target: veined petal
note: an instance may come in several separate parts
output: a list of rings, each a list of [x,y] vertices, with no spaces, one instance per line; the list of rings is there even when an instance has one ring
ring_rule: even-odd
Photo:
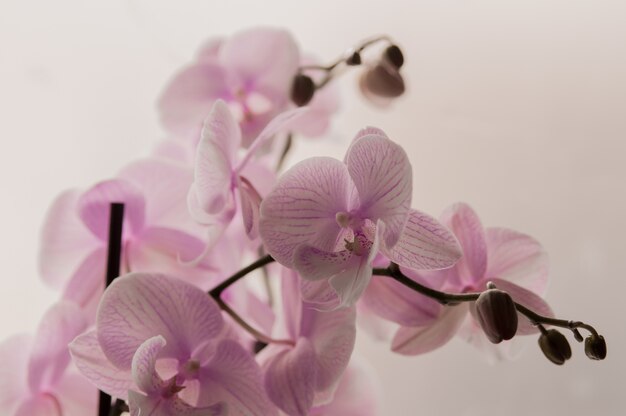
[[[132,360],[131,371],[134,382],[140,390],[149,395],[153,393],[159,393],[163,386],[164,382],[157,372],[155,366],[159,353],[166,344],[165,339],[161,336],[156,336],[145,341],[137,350]]]
[[[444,308],[438,319],[433,323],[424,327],[400,327],[396,333],[392,342],[392,350],[397,353],[404,355],[416,355],[426,353],[444,345],[453,337],[467,316],[468,308],[468,304],[464,303],[459,305]]]
[[[310,281],[311,280],[300,279],[300,291],[302,296],[302,300],[312,305],[316,309],[324,311],[329,311],[337,309],[340,303],[339,297],[338,296],[328,281],[324,280]]]
[[[223,211],[229,204],[230,199],[232,199],[233,171],[237,150],[241,142],[241,133],[238,125],[226,104],[222,100],[218,100],[214,105],[208,117],[205,121],[201,139],[196,152],[194,176],[194,186],[196,197],[202,209],[206,212],[214,215]]]
[[[125,180],[115,179],[111,179],[97,184],[82,194],[78,202],[78,212],[80,217],[84,223],[96,237],[103,241],[107,241],[109,229],[110,205],[115,202],[124,203],[125,207],[124,212],[124,224],[130,228],[124,230],[137,233],[143,228],[145,219],[145,200],[141,190],[131,183]]]
[[[261,86],[267,89],[271,89],[277,93],[287,94],[293,77],[296,73],[299,61],[299,53],[298,48],[290,33],[284,30],[269,28],[256,28],[237,33],[232,36],[221,45],[218,55],[220,62],[229,70],[235,72],[245,85]]]
[[[130,413],[131,416],[141,416],[145,415],[154,416],[226,416],[228,412],[227,406],[223,403],[217,403],[213,405],[204,407],[196,407],[192,406],[175,396],[167,399],[161,397],[145,396],[132,390],[128,393]]]
[[[484,277],[487,265],[487,249],[484,229],[477,215],[470,206],[464,203],[457,203],[446,209],[440,218],[442,223],[452,231],[458,240],[463,251],[463,257],[455,265],[456,274],[460,282],[458,283],[460,287],[473,285]]]
[[[261,205],[260,233],[267,250],[278,262],[288,267],[293,267],[293,257],[296,247],[304,243],[311,245],[320,249],[330,251],[335,249],[341,229],[337,223],[335,215],[339,212],[349,212],[349,202],[354,188],[345,165],[339,161],[329,158],[316,157],[305,160],[294,166],[281,177],[275,187],[264,199]]]
[[[135,352],[144,341],[160,334],[168,343],[163,347],[162,356],[181,359],[189,358],[193,350],[208,339],[214,338],[219,335],[223,327],[223,319],[218,306],[205,292],[183,281],[156,274],[132,273],[115,280],[106,290],[99,307],[96,321],[98,338],[104,353],[113,364],[122,369],[129,369]]]
[[[312,343],[306,338],[299,338],[294,348],[286,348],[271,357],[264,367],[265,371],[264,386],[271,400],[281,409],[289,415],[300,416],[308,415],[309,411],[313,404],[315,394],[318,368],[316,361],[316,356]]]
[[[81,335],[74,339],[69,345],[69,349],[74,363],[83,376],[86,378],[99,389],[114,397],[126,399],[129,390],[135,388],[130,367],[126,369],[120,369],[113,365],[103,353],[97,338],[96,330],[92,330]]]
[[[198,378],[200,382],[200,390],[199,405],[206,405],[224,401],[228,407],[229,415],[238,416],[269,416],[276,415],[276,409],[270,402],[263,387],[261,371],[258,365],[250,354],[242,348],[240,344],[231,340],[222,340],[218,346],[215,354],[210,361],[201,367]]]
[[[441,306],[434,300],[407,288],[400,283],[387,277],[374,276],[364,293],[361,300],[370,311],[383,318],[399,324],[403,326],[423,326],[432,323],[438,316],[441,310]]]
[[[86,329],[87,321],[79,307],[74,303],[66,301],[60,301],[49,308],[40,322],[31,352],[31,356],[28,368],[28,380],[31,391],[36,392],[43,391],[55,385],[65,371],[70,361],[68,345],[74,338]]]
[[[418,270],[427,270],[447,268],[455,264],[462,257],[462,250],[455,236],[437,220],[425,213],[415,210],[410,210],[408,220],[397,243],[390,249],[384,247],[383,252],[393,261],[402,266]]]
[[[80,194],[79,190],[68,190],[59,195],[54,201],[48,211],[42,228],[38,259],[38,264],[41,276],[44,282],[56,289],[60,289],[74,273],[86,256],[97,247],[102,245],[102,241],[93,235],[81,220],[76,211]]]
[[[487,228],[485,232],[488,255],[486,277],[496,277],[514,283],[540,295],[544,294],[547,286],[548,276],[548,255],[539,242],[527,235],[511,230],[503,228]]]
[[[293,267],[299,272],[303,279],[312,281],[325,280],[348,270],[358,268],[360,261],[360,257],[355,255],[352,251],[344,250],[338,252],[321,250],[308,244],[302,244],[295,250]]]
[[[412,168],[404,150],[385,136],[376,133],[365,135],[352,143],[346,155],[346,162],[349,173],[358,191],[361,215],[375,222],[380,219],[387,225],[383,236],[385,244],[388,248],[392,248],[399,239],[408,217],[412,194]]]
[[[159,99],[158,104],[161,121],[167,130],[175,133],[186,134],[200,126],[210,110],[213,103],[220,97],[226,98],[231,94],[227,91],[226,74],[221,65],[214,61],[202,60],[183,69],[172,79]]]

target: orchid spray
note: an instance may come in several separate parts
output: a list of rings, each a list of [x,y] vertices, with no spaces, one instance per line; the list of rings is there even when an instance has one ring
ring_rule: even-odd
[[[590,359],[599,360],[606,357],[606,342],[590,324],[557,318],[543,297],[548,279],[547,255],[541,245],[529,235],[503,228],[485,228],[473,208],[461,202],[451,206],[437,219],[414,206],[410,156],[381,129],[366,126],[356,133],[342,160],[312,156],[282,173],[282,165],[294,139],[324,137],[340,103],[334,80],[349,69],[361,71],[359,89],[374,105],[383,107],[405,92],[402,49],[387,36],[374,37],[354,46],[328,65],[320,65],[304,53],[287,30],[260,27],[208,42],[190,64],[174,75],[158,101],[159,116],[170,138],[156,147],[151,156],[134,161],[114,176],[83,190],[66,190],[51,204],[43,229],[39,257],[42,280],[61,294],[58,302],[47,311],[35,336],[16,336],[0,344],[0,359],[6,376],[0,380],[0,412],[7,415],[108,416],[129,412],[133,416],[216,415],[375,415],[378,410],[370,374],[352,357],[358,322],[382,322],[395,332],[384,339],[396,354],[415,355],[433,351],[458,334],[493,358],[506,358],[519,336],[537,334],[539,347],[550,361],[560,365],[571,357],[571,346],[558,328],[571,331]],[[254,285],[245,277],[255,274],[263,278]]]

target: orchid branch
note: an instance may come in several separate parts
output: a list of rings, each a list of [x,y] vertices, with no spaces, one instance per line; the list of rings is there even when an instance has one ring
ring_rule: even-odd
[[[476,301],[480,295],[480,292],[460,293],[450,293],[437,290],[423,285],[411,279],[402,272],[397,264],[392,262],[387,268],[373,268],[373,274],[376,275],[390,277],[407,287],[421,294],[431,298],[443,305],[454,305],[463,302],[467,302]],[[532,325],[537,326],[544,324],[563,328],[571,330],[578,341],[581,342],[582,338],[578,332],[578,328],[582,328],[588,331],[594,336],[598,336],[598,333],[594,327],[581,321],[576,321],[553,318],[541,315],[520,304],[515,301],[515,306],[518,311],[529,319]]]

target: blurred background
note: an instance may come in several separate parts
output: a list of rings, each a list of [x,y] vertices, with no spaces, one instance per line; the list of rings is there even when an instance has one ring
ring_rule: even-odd
[[[626,262],[624,238],[626,231],[626,4],[621,0],[526,0],[522,1],[452,0],[364,2],[360,1],[272,1],[58,0],[54,1],[2,0],[0,7],[0,157],[0,257],[2,261],[0,340],[16,332],[33,331],[42,313],[57,297],[38,280],[36,265],[38,232],[48,205],[60,191],[109,177],[128,161],[146,153],[165,134],[158,124],[155,101],[166,81],[182,65],[187,64],[200,44],[210,36],[228,34],[253,25],[278,25],[291,30],[303,49],[328,62],[362,38],[388,33],[403,49],[408,93],[385,110],[376,109],[359,97],[353,73],[339,79],[344,102],[329,139],[322,141],[299,140],[289,162],[314,154],[341,157],[354,133],[366,124],[381,127],[407,150],[414,166],[414,206],[437,216],[448,204],[465,200],[475,208],[486,226],[504,226],[528,233],[543,243],[551,257],[551,283],[547,298],[559,317],[584,320],[596,325],[608,340],[608,359],[602,363],[589,361],[580,344],[574,345],[574,358],[560,369],[544,359],[532,336],[519,360],[489,365],[480,353],[459,339],[426,356],[405,357],[392,354],[387,344],[377,343],[361,332],[356,352],[376,370],[382,391],[381,415],[626,415],[623,397],[626,380]]]

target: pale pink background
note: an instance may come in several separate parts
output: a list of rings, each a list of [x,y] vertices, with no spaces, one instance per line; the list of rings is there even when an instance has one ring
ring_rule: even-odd
[[[626,6],[623,1],[531,0],[518,1],[444,0],[394,2],[334,1],[97,1],[72,0],[36,1],[3,0],[0,4],[0,166],[0,256],[2,260],[0,338],[35,327],[40,315],[55,297],[38,282],[35,265],[38,230],[48,203],[61,189],[105,178],[164,136],[157,123],[154,102],[163,84],[206,37],[258,24],[287,25],[305,47],[327,60],[360,39],[378,33],[390,33],[404,48],[410,93],[387,112],[377,112],[357,97],[351,75],[340,80],[346,99],[332,140],[321,143],[299,142],[291,160],[314,154],[342,155],[351,135],[366,124],[380,126],[407,149],[414,166],[415,206],[437,215],[447,205],[461,199],[474,205],[486,225],[508,226],[531,234],[541,241],[551,254],[552,280],[548,298],[558,315],[596,323],[609,341],[609,360],[599,363],[586,360],[579,345],[574,346],[574,359],[561,369],[544,360],[532,338],[520,360],[490,367],[476,351],[458,340],[430,355],[411,358],[396,356],[361,333],[357,349],[377,370],[384,395],[382,415],[623,415],[626,365],[625,307],[626,155]]]

